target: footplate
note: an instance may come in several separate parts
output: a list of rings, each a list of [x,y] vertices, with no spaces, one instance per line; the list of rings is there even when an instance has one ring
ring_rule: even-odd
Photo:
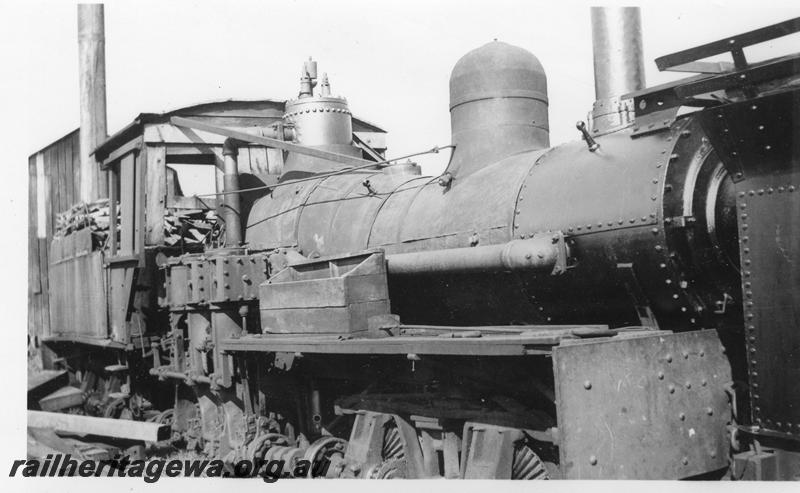
[[[568,343],[554,348],[553,354],[562,475],[566,479],[665,479],[689,477],[728,466],[729,444],[727,427],[731,414],[726,388],[731,382],[730,366],[716,332],[710,330],[677,334],[663,333],[652,335]]]

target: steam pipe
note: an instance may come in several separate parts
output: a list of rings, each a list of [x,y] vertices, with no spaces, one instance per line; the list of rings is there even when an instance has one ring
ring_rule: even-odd
[[[393,254],[387,256],[387,267],[390,275],[411,275],[445,273],[475,273],[526,270],[540,271],[553,274],[562,273],[566,268],[567,249],[562,235],[557,233],[524,240],[515,240],[502,244],[477,247],[471,247]]]
[[[231,247],[239,246],[242,242],[241,210],[240,203],[240,194],[231,192],[236,192],[239,190],[238,161],[238,142],[234,139],[229,138],[224,141],[223,148],[224,193],[223,197],[222,214],[225,225],[225,242],[226,246]]]
[[[645,85],[640,12],[639,7],[591,7],[591,16],[596,100],[600,100],[618,96],[641,89]]]
[[[78,4],[79,83],[80,87],[80,201],[89,202],[107,194],[107,182],[105,173],[101,172],[91,152],[107,138],[105,62],[104,13],[103,4]]]

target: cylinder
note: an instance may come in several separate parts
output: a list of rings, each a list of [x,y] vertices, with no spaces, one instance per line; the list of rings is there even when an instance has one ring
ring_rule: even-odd
[[[455,146],[453,157],[447,171],[456,179],[461,179],[491,163],[520,152],[549,147],[549,130],[547,84],[544,69],[536,57],[527,50],[501,42],[494,41],[468,53],[457,62],[451,74],[450,83],[450,105],[452,142]]]
[[[100,171],[99,167],[91,153],[107,137],[105,64],[104,13],[103,4],[78,4],[79,79],[80,91],[80,200],[88,203],[106,194],[107,182],[105,174]]]
[[[639,7],[591,7],[591,16],[596,100],[608,99],[641,89],[645,85],[640,12]]]
[[[242,241],[241,211],[239,191],[238,168],[238,149],[236,143],[227,138],[223,146],[224,168],[224,189],[222,210],[222,214],[225,225],[225,242],[227,247],[235,247],[240,245]]]

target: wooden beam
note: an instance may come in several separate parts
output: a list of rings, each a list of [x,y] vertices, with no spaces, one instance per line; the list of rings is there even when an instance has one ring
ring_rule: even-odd
[[[146,221],[145,245],[161,245],[164,241],[164,219],[166,208],[166,155],[164,146],[148,146],[145,153],[146,161],[145,175],[146,179],[145,221]]]
[[[352,166],[361,166],[370,164],[369,161],[341,154],[325,151],[318,149],[271,138],[259,136],[249,133],[221,127],[190,119],[179,117],[173,117],[169,120],[173,125],[216,133],[234,139],[280,149]]]
[[[123,157],[130,152],[141,152],[143,140],[141,136],[139,136],[120,146],[113,151],[109,153],[102,163],[102,168],[107,169],[109,165]]]
[[[104,418],[28,410],[28,427],[52,429],[56,431],[78,434],[103,436],[124,439],[151,442],[157,442],[169,438],[171,431],[169,425],[120,419]]]

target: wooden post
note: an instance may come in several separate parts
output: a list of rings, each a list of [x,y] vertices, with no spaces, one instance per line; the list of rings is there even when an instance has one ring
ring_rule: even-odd
[[[78,4],[79,76],[80,84],[80,201],[89,202],[106,195],[107,185],[105,172],[100,171],[99,167],[91,153],[107,137],[106,102],[104,16],[103,4]]]

